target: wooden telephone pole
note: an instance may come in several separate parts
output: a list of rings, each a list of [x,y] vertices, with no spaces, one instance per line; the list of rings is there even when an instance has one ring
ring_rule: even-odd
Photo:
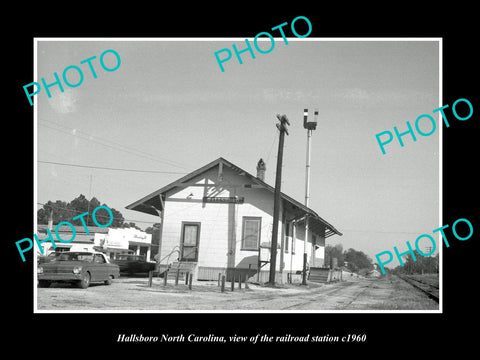
[[[271,246],[270,250],[271,256],[270,262],[269,283],[274,286],[275,283],[276,261],[278,238],[278,226],[281,197],[281,181],[282,167],[283,155],[284,139],[285,133],[288,135],[287,125],[290,125],[289,121],[286,115],[281,115],[277,114],[277,118],[281,122],[276,124],[276,125],[280,132],[279,139],[276,174],[274,198],[274,205],[273,224]]]

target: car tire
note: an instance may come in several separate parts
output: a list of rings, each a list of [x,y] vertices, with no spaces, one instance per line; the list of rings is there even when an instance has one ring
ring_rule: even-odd
[[[82,278],[78,283],[78,284],[80,288],[85,289],[89,287],[90,283],[91,277],[89,272],[85,272],[82,277]]]
[[[48,288],[50,285],[51,284],[50,281],[44,280],[38,280],[38,287],[41,288]]]
[[[110,275],[108,280],[104,280],[106,281],[104,283],[107,285],[111,285],[112,283],[113,277],[114,276]]]

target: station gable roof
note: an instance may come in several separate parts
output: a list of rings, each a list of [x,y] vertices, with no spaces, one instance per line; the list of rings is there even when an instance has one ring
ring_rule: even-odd
[[[275,190],[273,187],[256,177],[221,157],[196,170],[150,194],[134,202],[125,208],[153,215],[158,215],[164,208],[163,203],[165,194],[169,191],[177,187],[186,187],[183,184],[188,182],[200,175],[213,168],[220,165],[228,167],[240,175],[247,177],[250,181],[258,186],[266,189],[273,194]],[[330,224],[319,216],[316,212],[302,204],[296,200],[281,192],[281,199],[299,210],[302,216],[308,215],[312,226],[326,226],[325,238],[336,234],[343,235]],[[216,185],[212,183],[212,188]]]

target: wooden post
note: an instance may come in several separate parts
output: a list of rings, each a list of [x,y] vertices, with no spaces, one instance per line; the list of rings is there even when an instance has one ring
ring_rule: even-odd
[[[286,125],[290,125],[290,124],[286,115],[276,115],[280,123],[276,125],[280,132],[279,139],[276,174],[274,197],[273,221],[272,235],[270,249],[270,261],[269,282],[271,285],[275,285],[276,269],[277,244],[278,242],[278,227],[281,198],[281,182],[282,170],[283,152],[285,132],[288,136]]]
[[[189,280],[188,282],[189,290],[192,290],[193,274],[191,273],[187,274],[189,275]]]
[[[175,286],[176,286],[178,285],[180,270],[181,269],[177,268],[175,279]]]
[[[189,276],[190,274],[187,270],[185,277],[185,285],[189,285]]]
[[[261,249],[259,246],[259,251],[257,267],[257,282],[260,282],[260,278],[261,264]]]
[[[162,274],[164,274],[163,283],[164,286],[168,285],[167,284],[168,273],[168,269]]]
[[[149,287],[152,287],[152,283],[153,271],[149,271],[149,275],[148,284]]]
[[[242,275],[240,272],[238,280],[238,288],[241,289],[242,287]]]
[[[219,273],[218,276],[218,282],[217,286],[220,286],[221,284],[221,273]]]
[[[226,279],[225,275],[222,275],[221,280],[221,292],[223,293],[225,290],[225,279]]]
[[[302,280],[302,285],[306,285],[307,284],[306,279],[307,281],[307,255],[305,252],[303,255],[303,261]],[[305,221],[308,223],[308,216],[307,216]],[[305,237],[307,238],[308,234],[308,232],[307,231]],[[304,240],[307,242],[307,239]],[[305,230],[308,231],[308,230],[309,229]]]
[[[234,291],[235,279],[235,271],[232,272],[231,286],[231,290],[232,292]]]

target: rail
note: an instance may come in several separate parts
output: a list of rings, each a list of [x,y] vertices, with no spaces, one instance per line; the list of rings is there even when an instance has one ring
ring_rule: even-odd
[[[166,255],[161,259],[157,263],[158,269],[154,272],[158,272],[158,276],[170,270],[172,263],[169,262],[171,255],[176,252],[178,253],[178,257],[177,259],[179,263],[185,262],[180,259],[181,255],[180,248],[179,246],[175,246],[170,252],[170,253]],[[166,262],[167,268],[162,271],[161,272],[159,267],[160,265],[166,258],[167,260]],[[184,253],[184,256],[188,256],[193,253],[197,251],[197,249],[193,249],[189,252]]]
[[[397,275],[398,277],[424,293],[430,298],[438,303],[439,303],[439,287],[433,284],[431,284],[427,282],[419,280],[407,275]]]
[[[158,260],[158,264],[161,264],[163,260],[167,259],[166,263],[167,263],[168,265],[170,256],[175,252],[179,253],[178,254],[178,259],[181,263],[182,260],[180,260],[180,250],[179,246],[175,246],[170,253],[166,255],[159,261]],[[197,250],[198,249],[193,249],[188,252],[184,253],[184,257],[187,256],[188,256],[196,252]]]
[[[170,253],[165,256],[159,261],[158,260],[158,264],[161,264],[163,260],[167,259],[167,265],[169,260],[169,259],[171,255],[175,252],[178,252],[179,258],[180,256],[180,250],[175,248],[178,248],[178,246],[175,246]]]

